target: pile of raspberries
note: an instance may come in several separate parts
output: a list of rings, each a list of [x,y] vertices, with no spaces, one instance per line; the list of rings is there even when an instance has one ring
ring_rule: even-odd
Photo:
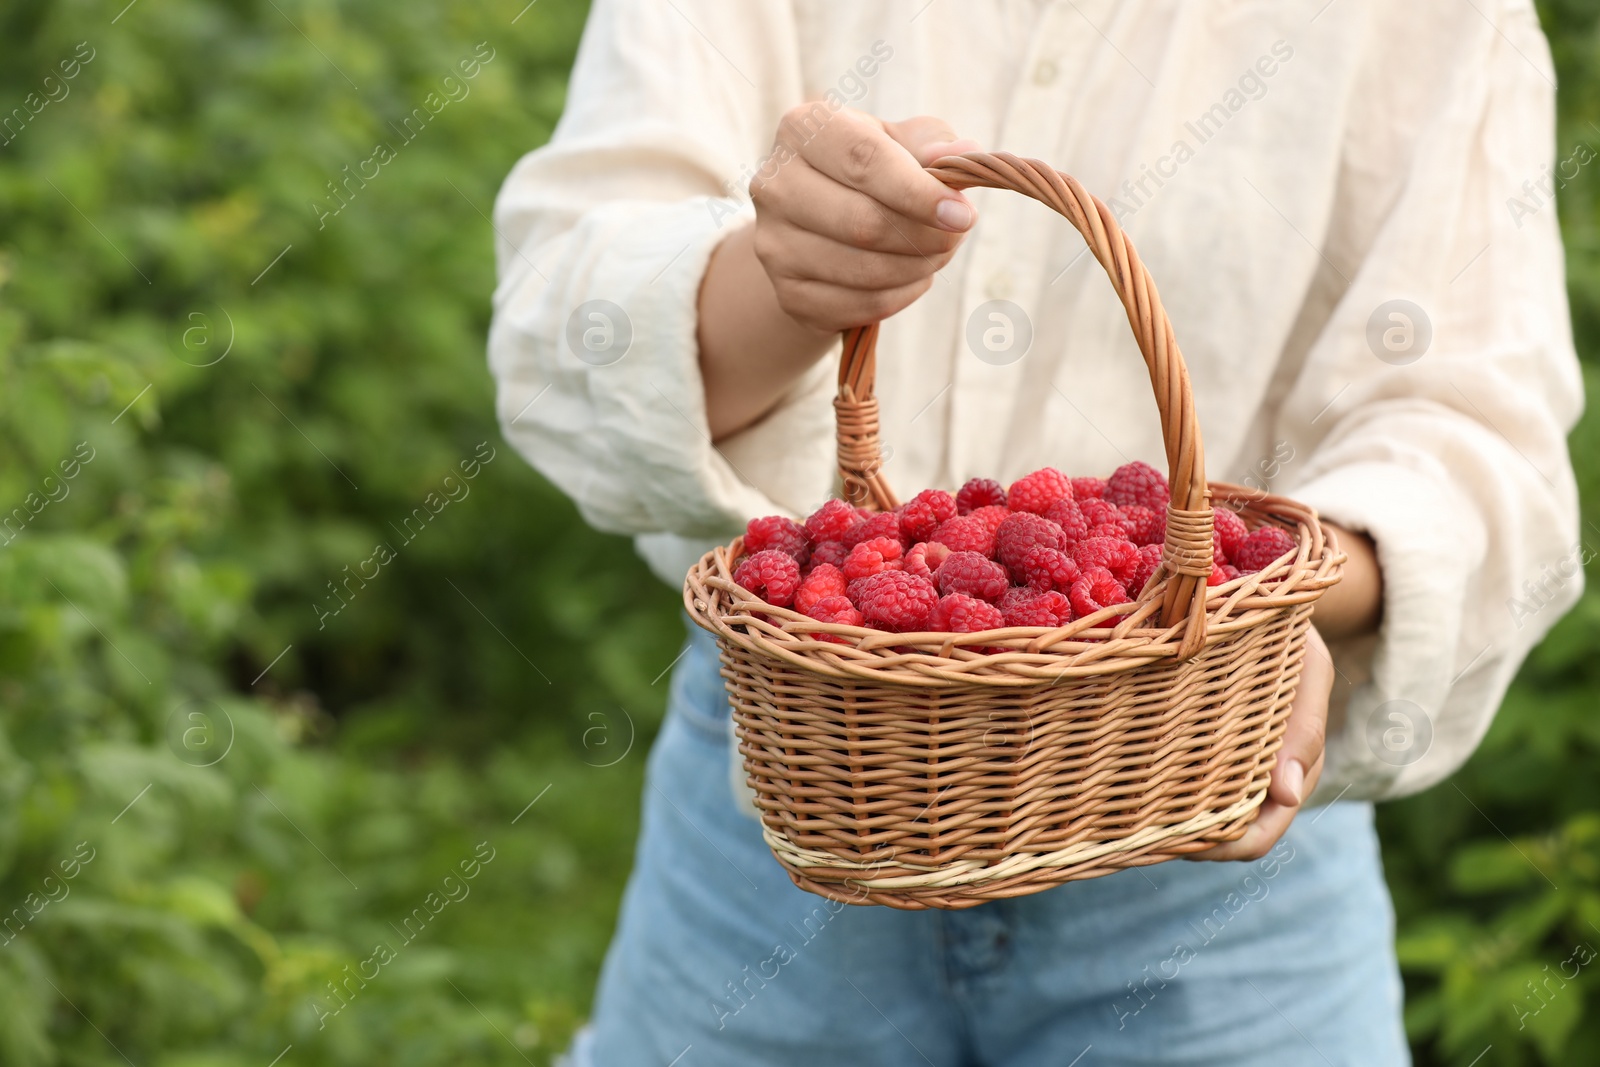
[[[972,479],[955,494],[927,489],[891,512],[871,512],[832,498],[802,523],[778,515],[754,519],[748,524],[734,581],[771,605],[793,609],[819,621],[897,632],[969,633],[1007,627],[1055,627],[1135,598],[1158,568],[1163,549],[1168,488],[1165,476],[1142,461],[1121,466],[1107,479],[1065,476],[1052,467],[1034,471],[1005,488],[991,479]],[[1210,586],[1262,569],[1297,548],[1296,540],[1286,530],[1270,525],[1251,531],[1234,511],[1222,506],[1214,511],[1214,563]]]

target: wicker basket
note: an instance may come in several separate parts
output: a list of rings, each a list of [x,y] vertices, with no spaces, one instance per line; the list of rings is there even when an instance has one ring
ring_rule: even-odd
[[[1242,836],[1262,801],[1299,676],[1313,602],[1337,580],[1342,557],[1311,509],[1286,499],[1204,479],[1201,442],[1187,371],[1151,278],[1108,208],[1073,179],[1035,160],[976,153],[942,159],[930,171],[951,186],[1007,188],[1036,198],[1072,221],[1112,280],[1149,369],[1164,433],[1171,493],[1162,567],[1134,603],[1114,606],[1055,629],[1011,628],[975,634],[895,634],[825,623],[764,603],[731,580],[742,541],[709,552],[688,574],[683,597],[693,620],[717,636],[741,753],[770,847],[798,886],[836,900],[908,908],[960,908],[1196,852]],[[840,471],[847,497],[872,508],[897,506],[878,469],[873,325],[847,333],[836,401]],[[1236,508],[1247,525],[1279,524],[1297,537],[1298,549],[1263,570],[1211,588],[1212,502]]]

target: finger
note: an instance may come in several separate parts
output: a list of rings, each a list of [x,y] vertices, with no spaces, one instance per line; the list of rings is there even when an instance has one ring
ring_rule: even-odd
[[[758,210],[787,221],[804,230],[823,235],[850,246],[884,253],[934,256],[954,250],[960,243],[962,235],[927,225],[880,204],[867,195],[843,185],[801,160],[794,160],[782,174],[782,181],[751,182],[750,192]]]
[[[975,220],[975,213],[964,197],[927,173],[915,156],[891,136],[878,119],[846,109],[820,126],[802,129],[795,111],[786,114],[780,125],[779,137],[815,169],[843,185],[876,200],[885,207],[929,227],[954,232],[966,232]]]
[[[1307,772],[1305,778],[1305,785],[1302,798],[1310,798],[1316,788],[1325,765],[1325,752],[1320,754]]]
[[[1255,819],[1239,839],[1221,844],[1205,851],[1191,854],[1185,858],[1196,861],[1230,861],[1258,859],[1266,854],[1285,833],[1297,812],[1297,807],[1287,807],[1268,800],[1262,804]]]
[[[944,267],[955,254],[951,251],[928,256],[876,252],[855,247],[781,221],[758,229],[754,237],[756,254],[770,274],[790,278],[824,282],[849,288],[872,291],[898,288],[915,282]]]
[[[1316,788],[1325,764],[1325,738],[1327,707],[1334,674],[1332,659],[1319,633],[1314,626],[1308,632],[1306,654],[1282,745],[1270,780],[1268,795],[1245,834],[1238,839],[1186,857],[1193,860],[1216,861],[1255,859],[1266,854],[1288,828],[1303,801]]]
[[[1325,746],[1326,718],[1334,675],[1332,660],[1320,635],[1313,626],[1308,632],[1301,674],[1280,750],[1272,774],[1269,795],[1277,803],[1293,807],[1298,806],[1309,793],[1308,770],[1321,759]]]
[[[828,332],[836,332],[884,320],[899,312],[919,298],[932,284],[932,275],[893,290],[865,291],[807,279],[785,279],[776,283],[779,302],[785,312],[811,328]]]
[[[958,138],[952,127],[942,119],[930,116],[919,116],[907,120],[885,123],[884,128],[895,141],[907,149],[921,166],[927,167],[936,160],[945,156],[981,150],[976,140]]]
[[[1197,861],[1251,860],[1261,858],[1272,848],[1286,831],[1299,811],[1299,805],[1283,805],[1269,798],[1264,801],[1255,819],[1241,838],[1185,857]],[[1306,775],[1304,795],[1309,797],[1320,778],[1325,761],[1320,755]]]

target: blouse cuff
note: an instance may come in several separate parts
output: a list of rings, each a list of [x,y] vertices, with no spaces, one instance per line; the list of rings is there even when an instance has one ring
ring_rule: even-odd
[[[716,245],[749,214],[748,206],[726,198],[698,197],[673,203],[617,201],[587,212],[573,230],[549,244],[538,266],[556,283],[503,285],[491,348],[500,382],[499,413],[508,437],[535,465],[557,480],[592,526],[612,532],[670,531],[683,536],[723,538],[752,515],[778,511],[739,438],[758,432],[755,427],[714,446],[708,425],[697,338],[698,292]],[[557,394],[537,419],[520,417],[548,388]],[[519,350],[539,354],[533,358],[515,358]]]
[[[1293,490],[1294,498],[1317,509],[1321,517],[1348,529],[1365,533],[1374,540],[1383,581],[1383,611],[1369,677],[1350,692],[1338,722],[1330,717],[1325,770],[1312,802],[1346,799],[1374,799],[1411,791],[1406,782],[1439,780],[1465,761],[1478,732],[1476,723],[1440,722],[1455,676],[1468,585],[1483,556],[1481,523],[1471,506],[1449,487],[1411,468],[1388,462],[1370,461],[1340,466]]]

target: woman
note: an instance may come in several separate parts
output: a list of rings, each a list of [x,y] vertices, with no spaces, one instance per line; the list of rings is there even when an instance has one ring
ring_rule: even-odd
[[[551,143],[518,163],[496,205],[501,275],[490,349],[506,436],[601,529],[630,533],[664,582],[755,514],[811,512],[832,490],[831,361],[840,329],[886,318],[877,371],[888,479],[906,489],[1016,476],[1049,463],[1080,475],[1163,456],[1149,386],[1120,307],[1072,229],[1014,193],[951,191],[921,169],[943,155],[985,147],[1050,161],[1108,200],[1156,278],[1191,369],[1211,476],[1294,495],[1335,524],[1352,562],[1313,617],[1334,658],[1315,641],[1267,801],[1246,837],[1190,863],[1166,863],[951,914],[840,907],[790,886],[729,783],[728,706],[709,639],[695,633],[674,671],[669,715],[651,758],[639,852],[589,1026],[571,1052],[575,1064],[1405,1064],[1401,992],[1370,804],[1435,784],[1471,754],[1519,662],[1579,589],[1556,590],[1557,609],[1524,619],[1507,605],[1577,543],[1575,489],[1563,438],[1581,406],[1554,210],[1527,199],[1554,161],[1551,64],[1530,3],[1108,0],[827,4],[817,0],[597,0],[580,50],[566,111]]]

